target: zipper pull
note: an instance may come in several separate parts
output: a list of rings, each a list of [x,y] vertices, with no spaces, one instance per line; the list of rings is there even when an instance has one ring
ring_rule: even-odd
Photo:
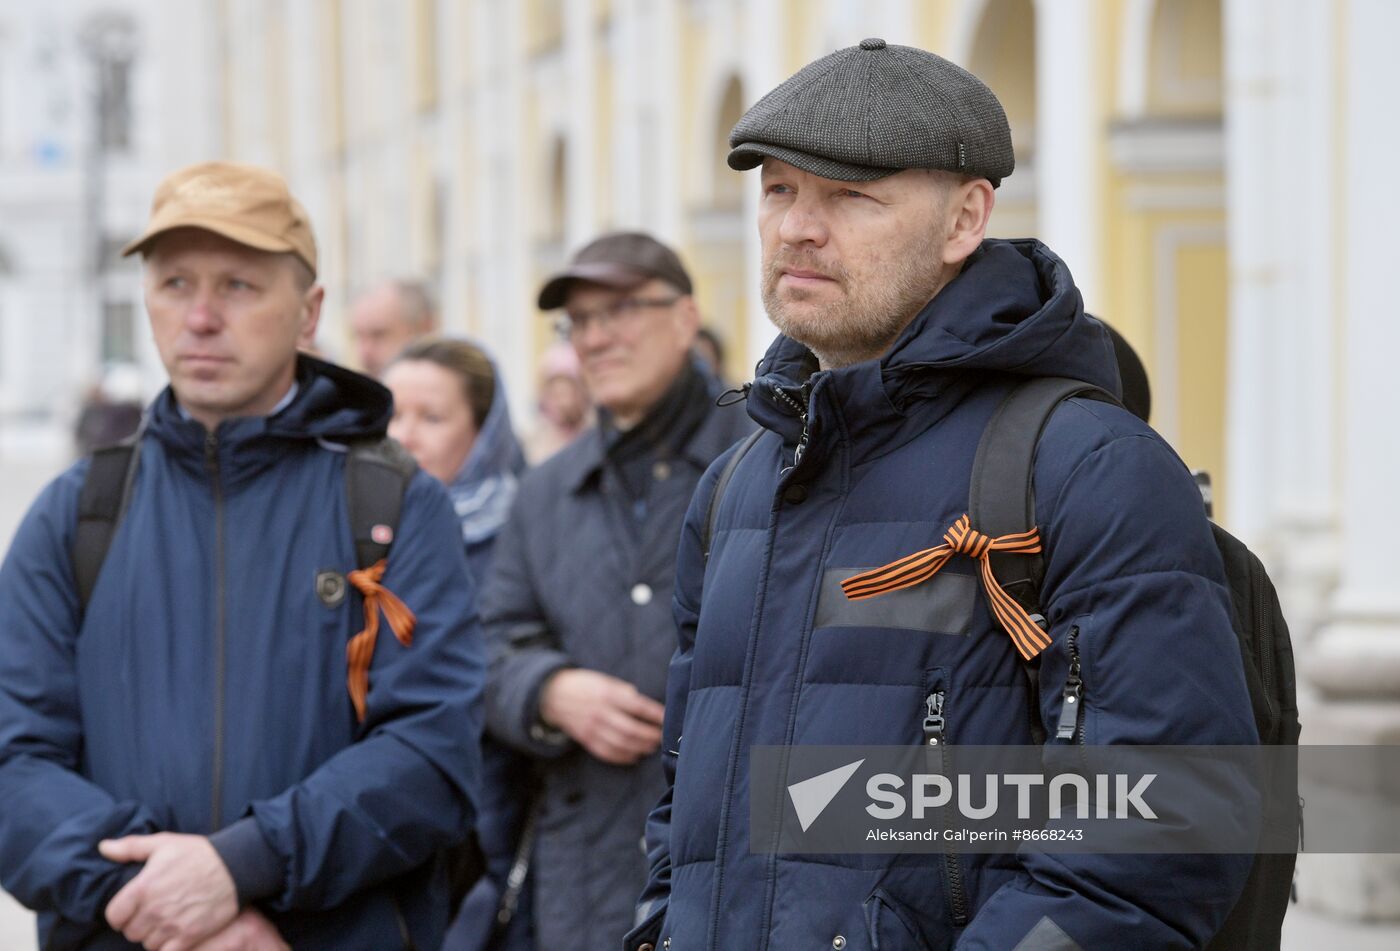
[[[747,399],[753,384],[750,382],[745,382],[739,387],[730,389],[721,394],[715,401],[715,405],[719,407],[724,407],[729,406]]]
[[[929,694],[926,700],[928,712],[923,721],[923,732],[926,746],[936,747],[942,745],[945,726],[945,718],[943,714],[945,695],[943,691],[937,691]]]
[[[1078,727],[1083,695],[1083,687],[1079,654],[1077,644],[1079,629],[1074,626],[1069,633],[1067,642],[1070,653],[1070,665],[1062,696],[1062,705],[1056,731],[1056,738],[1066,740],[1074,738]]]

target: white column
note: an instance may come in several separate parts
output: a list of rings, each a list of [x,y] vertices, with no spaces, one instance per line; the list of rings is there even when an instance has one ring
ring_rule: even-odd
[[[1332,603],[1332,618],[1300,666],[1325,699],[1303,719],[1305,732],[1313,741],[1343,744],[1400,744],[1400,585],[1396,585],[1394,540],[1400,532],[1400,508],[1394,495],[1400,483],[1400,451],[1394,409],[1400,406],[1400,380],[1392,361],[1400,346],[1400,324],[1395,318],[1392,257],[1388,239],[1400,209],[1400,185],[1384,158],[1400,153],[1400,115],[1394,108],[1394,90],[1400,87],[1400,59],[1395,58],[1392,39],[1400,33],[1400,5],[1387,0],[1350,0],[1344,9],[1345,100],[1339,176],[1321,185],[1333,194],[1343,194],[1344,219],[1339,230],[1344,288],[1343,394],[1341,583]],[[1400,919],[1400,855],[1303,855],[1300,862],[1300,891],[1305,900],[1332,913],[1365,919]]]
[[[565,76],[569,86],[567,167],[566,172],[567,199],[565,233],[566,253],[571,253],[594,236],[598,217],[594,195],[597,181],[595,153],[596,149],[595,30],[594,0],[571,0],[563,4]]]
[[[1334,601],[1334,622],[1324,634],[1315,679],[1330,696],[1400,698],[1400,585],[1396,584],[1394,540],[1400,536],[1400,508],[1395,495],[1400,482],[1400,439],[1395,414],[1400,404],[1400,379],[1393,362],[1400,349],[1400,321],[1396,321],[1389,236],[1400,213],[1400,182],[1383,159],[1400,153],[1400,112],[1393,108],[1394,89],[1400,88],[1400,60],[1395,57],[1391,40],[1400,33],[1400,6],[1386,0],[1350,0],[1346,30],[1346,106],[1342,186],[1346,192],[1344,281],[1346,292],[1343,399],[1343,554],[1340,586]]]
[[[773,42],[773,37],[782,36],[780,0],[750,0],[743,6],[740,25],[743,44],[743,86],[750,101],[755,102],[786,78],[781,59],[782,44]],[[743,211],[747,328],[746,354],[745,366],[752,367],[764,354],[778,332],[767,318],[761,299],[761,269],[762,251],[757,229],[759,190],[757,171],[744,173],[744,198]]]
[[[1100,68],[1096,30],[1099,14],[1099,0],[1036,0],[1036,144],[1035,163],[1040,237],[1067,263],[1089,311],[1101,313],[1101,216],[1099,199],[1104,181],[1100,160],[1103,123],[1099,108]]]
[[[1225,128],[1230,309],[1227,426],[1227,461],[1232,485],[1230,530],[1255,547],[1261,547],[1273,519],[1278,464],[1275,433],[1277,364],[1272,355],[1283,301],[1277,291],[1279,268],[1275,247],[1283,226],[1279,197],[1272,174],[1276,159],[1271,147],[1277,124],[1273,101],[1279,84],[1270,53],[1275,23],[1267,0],[1228,0],[1225,6],[1226,78]]]
[[[1269,50],[1276,97],[1270,138],[1261,143],[1273,160],[1255,173],[1267,175],[1275,209],[1281,205],[1288,221],[1271,236],[1278,264],[1271,270],[1277,281],[1272,333],[1278,353],[1270,393],[1271,440],[1277,457],[1275,510],[1270,541],[1276,576],[1295,641],[1307,641],[1325,621],[1337,575],[1337,421],[1340,411],[1334,369],[1336,323],[1326,317],[1337,309],[1334,260],[1340,212],[1336,194],[1328,187],[1296,187],[1301,182],[1337,182],[1336,147],[1331,135],[1298,135],[1300,129],[1329,129],[1335,113],[1334,10],[1329,0],[1290,0],[1271,8],[1275,39]],[[1306,71],[1295,68],[1304,59],[1310,64]]]
[[[681,101],[681,34],[684,12],[680,7],[680,0],[660,0],[645,6],[649,14],[648,59],[649,108],[654,119],[654,139],[644,144],[655,166],[651,180],[657,188],[649,200],[654,204],[652,225],[661,240],[674,244],[680,243],[683,227],[683,188],[681,180],[681,151],[684,133]]]

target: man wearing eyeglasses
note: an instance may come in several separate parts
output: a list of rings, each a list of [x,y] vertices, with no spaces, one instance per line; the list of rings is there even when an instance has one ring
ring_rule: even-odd
[[[680,527],[698,479],[713,459],[752,430],[747,413],[715,405],[720,386],[690,358],[700,318],[689,275],[674,251],[644,233],[614,233],[591,242],[541,288],[539,307],[559,311],[558,328],[578,353],[585,381],[599,409],[599,424],[525,477],[483,593],[483,619],[494,654],[487,700],[489,729],[498,739],[535,759],[542,784],[533,825],[534,922],[539,946],[558,951],[616,946],[633,922],[634,900],[648,872],[642,841],[646,816],[664,788],[658,758],[667,667],[676,643],[670,603]]]

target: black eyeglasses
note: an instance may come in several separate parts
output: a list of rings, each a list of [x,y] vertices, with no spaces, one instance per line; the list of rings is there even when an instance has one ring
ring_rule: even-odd
[[[644,311],[670,307],[680,300],[682,296],[660,297],[628,297],[619,299],[609,304],[587,309],[577,309],[569,311],[556,318],[555,327],[557,333],[563,340],[576,340],[584,334],[589,324],[596,322],[597,326],[606,333],[632,327]]]

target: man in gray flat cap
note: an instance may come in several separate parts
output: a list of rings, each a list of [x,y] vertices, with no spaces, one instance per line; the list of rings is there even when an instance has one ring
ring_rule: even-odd
[[[674,608],[680,636],[667,687],[662,747],[669,788],[647,823],[651,871],[627,951],[933,949],[1052,951],[1113,947],[1201,947],[1225,921],[1251,867],[1247,856],[924,853],[800,854],[801,834],[842,819],[869,824],[861,762],[845,767],[816,809],[797,810],[800,790],[763,781],[765,747],[919,746],[943,772],[958,745],[1255,744],[1257,739],[1221,561],[1190,474],[1155,432],[1114,402],[1120,381],[1105,328],[1085,313],[1067,266],[1040,242],[984,240],[996,188],[1015,166],[1003,107],[979,79],[932,53],[869,39],[810,64],[766,95],[733,128],[729,166],[760,170],[764,307],[781,332],[747,387],[747,409],[763,432],[717,459],[697,486],[678,552]],[[968,497],[981,435],[1021,380],[1083,381],[1050,407],[1034,460],[1021,473],[1034,482],[1034,524],[1020,535],[990,523]],[[1038,569],[1011,596],[993,553]],[[1255,802],[1246,794],[1228,808],[1246,812]],[[1027,669],[1038,671],[1039,692],[1028,689]]]

